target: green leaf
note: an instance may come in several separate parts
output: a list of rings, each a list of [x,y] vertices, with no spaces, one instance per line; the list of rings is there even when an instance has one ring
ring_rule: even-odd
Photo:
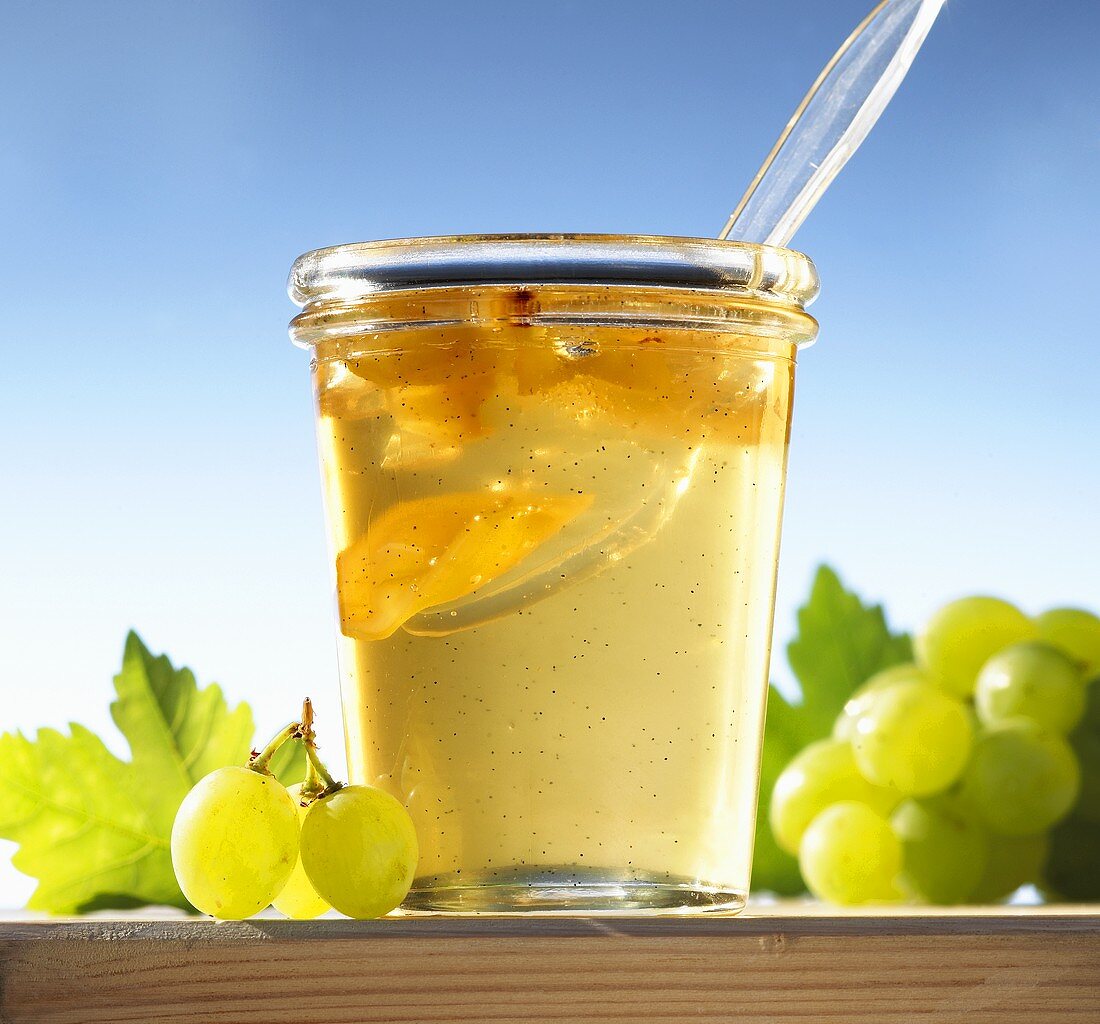
[[[801,746],[797,729],[792,729],[792,723],[797,723],[797,712],[772,685],[769,689],[764,744],[762,753],[760,792],[754,846],[752,884],[753,890],[768,890],[781,895],[795,895],[805,890],[796,859],[779,848],[771,831],[768,816],[772,788],[781,771]]]
[[[272,757],[269,763],[269,769],[272,773],[283,785],[288,787],[304,780],[306,765],[305,749],[298,740],[291,740],[283,744]]]
[[[131,746],[132,762],[121,761],[90,731],[74,723],[68,736],[51,729],[40,730],[34,741],[18,733],[0,735],[0,837],[19,843],[12,865],[39,881],[28,907],[57,913],[126,908],[150,904],[191,908],[178,887],[170,860],[170,831],[179,804],[195,782],[213,769],[247,761],[253,729],[252,710],[244,703],[230,710],[218,686],[198,687],[190,670],[174,668],[165,656],[154,657],[133,632],[126,639],[122,670],[114,680],[118,699],[110,706],[114,720]],[[285,781],[297,781],[304,773],[304,753],[297,742],[281,748],[271,767]]]
[[[805,728],[815,730],[817,739],[828,734],[835,718],[854,689],[879,670],[912,659],[911,642],[909,636],[891,634],[882,607],[864,605],[858,596],[844,588],[836,573],[828,566],[820,566],[817,572],[808,602],[797,612],[798,634],[787,647],[788,660],[801,688],[800,718]]]
[[[197,781],[218,767],[246,762],[254,729],[251,709],[244,702],[230,711],[220,688],[214,683],[200,689],[188,668],[174,669],[167,656],[153,657],[134,631],[126,639],[121,672],[114,679],[118,700],[111,704],[112,718],[129,743],[136,772],[155,781],[162,798],[158,831],[168,832],[180,802]]]
[[[794,858],[777,848],[768,823],[768,808],[776,779],[791,758],[809,743],[830,735],[834,721],[852,692],[876,672],[913,658],[910,637],[890,632],[882,607],[865,605],[855,594],[845,589],[835,571],[824,565],[818,568],[808,600],[797,613],[798,632],[787,648],[789,662],[800,688],[801,702],[792,705],[772,686],[769,695],[762,764],[753,871],[753,888],[791,895],[805,890]]]
[[[5,797],[0,803],[0,836],[20,844],[11,861],[17,869],[40,880],[28,904],[28,908],[63,913],[141,903],[188,906],[176,882],[171,863],[168,836],[158,828],[161,798],[154,783],[137,775],[131,766],[115,757],[93,733],[73,723],[70,737],[51,729],[40,730],[34,742],[20,734],[0,735],[0,785]]]

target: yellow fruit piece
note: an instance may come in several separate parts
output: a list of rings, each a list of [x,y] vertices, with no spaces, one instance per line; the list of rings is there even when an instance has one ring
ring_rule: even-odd
[[[337,556],[337,585],[342,632],[355,639],[376,640],[390,636],[416,612],[464,597],[507,572],[589,507],[593,498],[587,494],[544,495],[527,492],[468,492],[417,499],[397,504],[372,521],[366,533]]]
[[[411,443],[414,438],[421,438],[434,446],[444,447],[457,445],[486,433],[482,422],[481,407],[496,391],[496,380],[488,373],[459,378],[445,385],[408,386],[391,390],[386,396],[386,409],[393,418],[399,435],[405,443]]]
[[[762,368],[752,364],[723,368],[723,363],[703,356],[661,351],[654,338],[650,347],[614,348],[580,360],[576,374],[553,393],[580,420],[611,420],[616,426],[660,436],[671,435],[694,442],[708,441],[744,445],[756,443],[760,436],[765,387],[770,381],[770,367]]]
[[[415,344],[395,352],[383,351],[346,359],[342,364],[351,375],[374,385],[373,391],[381,396],[381,408],[392,417],[397,433],[406,447],[423,447],[445,453],[461,443],[486,434],[480,415],[481,405],[499,390],[497,350],[465,340],[447,344]]]
[[[452,458],[466,442],[493,433],[483,408],[494,395],[542,396],[584,423],[608,422],[648,434],[748,446],[758,441],[774,367],[770,361],[734,360],[720,354],[669,349],[661,335],[642,335],[623,344],[598,347],[545,327],[512,328],[508,331],[481,329],[446,344],[418,335],[396,351],[379,351],[348,358],[340,364],[344,373],[374,385],[375,401],[392,417],[401,448],[438,458]]]
[[[490,368],[485,352],[468,342],[430,343],[423,332],[416,332],[397,349],[372,351],[348,357],[344,362],[348,370],[355,375],[382,388],[399,388],[411,385],[444,384],[452,381],[464,373],[483,372]]]

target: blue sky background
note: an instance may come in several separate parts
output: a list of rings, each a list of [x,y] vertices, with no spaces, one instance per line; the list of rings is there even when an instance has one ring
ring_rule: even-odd
[[[713,235],[820,67],[870,5],[870,0],[739,2],[379,3],[135,2],[6,4],[0,48],[0,221],[5,302],[0,379],[0,686],[3,729],[79,721],[113,737],[106,707],[127,628],[253,705],[264,733],[288,719],[303,692],[313,694],[332,758],[338,762],[338,695],[306,356],[287,342],[284,282],[292,258],[308,248],[361,239],[456,232],[578,230]],[[1100,606],[1099,336],[1094,305],[1100,273],[1100,5],[1088,0],[1039,5],[992,0],[950,0],[912,72],[874,133],[794,240],[819,263],[821,339],[800,361],[776,635],[785,642],[816,562],[828,559],[860,593],[885,601],[896,624],[911,628],[944,599],[969,591],[1001,593],[1033,611],[1056,602]],[[0,863],[0,905],[22,903],[31,884]]]

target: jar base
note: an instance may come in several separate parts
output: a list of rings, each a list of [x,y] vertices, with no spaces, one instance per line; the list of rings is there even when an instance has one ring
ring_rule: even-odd
[[[529,914],[533,913],[582,914],[662,914],[739,913],[745,905],[746,895],[744,891],[671,880],[622,879],[596,872],[579,875],[574,868],[551,871],[544,869],[537,872],[516,872],[506,879],[497,875],[490,879],[472,883],[455,875],[417,880],[402,905],[403,912],[414,914]]]

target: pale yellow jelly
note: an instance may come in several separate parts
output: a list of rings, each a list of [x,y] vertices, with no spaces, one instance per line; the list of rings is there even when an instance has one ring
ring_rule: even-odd
[[[409,907],[496,910],[526,907],[738,906],[748,884],[795,346],[781,330],[754,332],[751,307],[742,327],[557,325],[500,315],[468,325],[409,327],[389,334],[345,331],[314,349],[320,445],[334,553],[347,739],[352,780],[382,786],[407,805],[416,823],[422,855]],[[507,289],[499,289],[477,309],[507,309]]]

